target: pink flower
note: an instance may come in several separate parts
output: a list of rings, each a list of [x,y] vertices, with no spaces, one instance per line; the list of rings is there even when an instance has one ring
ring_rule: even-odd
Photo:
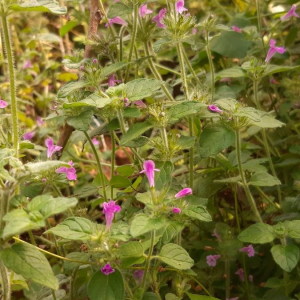
[[[70,165],[70,168],[65,167],[61,167],[57,169],[56,168],[56,173],[65,173],[68,180],[75,180],[77,179],[76,170],[74,167],[74,164],[72,160],[67,163]]]
[[[206,257],[206,260],[207,264],[211,267],[215,267],[218,259],[222,256],[220,255],[210,255]]]
[[[147,9],[147,4],[142,5],[139,9],[139,13],[142,18],[145,18],[147,14],[150,14],[154,11]]]
[[[114,74],[111,74],[108,78],[108,86],[110,87],[115,86],[115,83],[119,83],[122,81],[120,80],[115,79]]]
[[[143,165],[144,170],[143,170],[139,173],[146,173],[146,175],[148,179],[150,187],[154,187],[155,184],[154,183],[155,171],[160,171],[160,170],[155,168],[155,164],[152,160],[148,160],[144,162]]]
[[[278,82],[273,78],[271,78],[270,81],[271,84],[279,84],[279,82]]]
[[[296,5],[292,5],[291,9],[283,16],[281,18],[282,21],[285,21],[293,16],[297,18],[300,18],[300,17],[296,12],[297,5],[296,7]]]
[[[197,28],[193,28],[192,30],[192,34],[195,35],[197,34]]]
[[[162,28],[166,27],[165,26],[162,22],[164,18],[167,11],[167,10],[168,9],[164,8],[160,10],[157,16],[153,17],[152,20],[154,22],[156,22],[158,27]]]
[[[181,209],[177,207],[174,207],[172,211],[174,212],[172,213],[179,214],[181,213]]]
[[[237,274],[242,282],[246,281],[245,280],[244,274],[244,270],[241,268],[237,270],[238,271],[234,273]]]
[[[144,274],[144,270],[137,270],[133,273],[133,277],[137,279],[138,279],[139,283],[142,283],[142,279]]]
[[[37,116],[37,122],[38,126],[42,126],[45,122],[43,121],[41,117]]]
[[[63,148],[61,146],[57,146],[53,144],[53,139],[51,138],[47,138],[45,142],[45,146],[46,145],[48,149],[47,150],[47,157],[50,158],[51,158],[54,153],[59,151]]]
[[[250,244],[249,246],[241,248],[239,251],[239,252],[243,252],[247,253],[248,257],[252,257],[256,254],[255,253],[253,246]]]
[[[209,105],[208,107],[210,111],[220,113],[224,112],[216,106],[214,105]]]
[[[145,103],[141,100],[138,100],[133,102],[138,108],[146,108],[147,107]]]
[[[214,229],[213,232],[212,236],[216,237],[219,242],[223,241],[222,240],[221,237],[217,231],[218,230]]]
[[[253,275],[249,274],[251,275],[248,276],[249,282],[253,282]]]
[[[115,201],[110,200],[112,201],[107,202],[109,203],[105,202],[103,204],[103,213],[105,214],[106,224],[106,228],[109,229],[110,229],[114,216],[114,214],[121,211],[121,207],[120,206],[115,204]]]
[[[5,101],[0,99],[0,108],[4,108],[7,107],[8,103]]]
[[[240,33],[242,33],[242,29],[240,29],[240,28],[236,26],[232,26],[232,28],[235,32]]]
[[[95,57],[95,59],[93,59],[93,63],[96,64],[98,63],[98,61]]]
[[[25,69],[29,68],[33,68],[33,65],[32,65],[30,60],[27,60],[23,65],[23,67],[21,68]]]
[[[219,80],[221,81],[219,82],[226,82],[229,86],[232,80],[230,79],[232,78],[223,78]]]
[[[124,101],[124,106],[127,107],[131,104],[128,98],[126,96],[123,101]]]
[[[120,17],[116,17],[112,19],[108,19],[108,23],[106,23],[105,27],[109,27],[107,26],[114,24],[123,25],[127,26],[129,24],[121,18]]]
[[[46,178],[42,178],[42,182],[46,182],[48,180]]]
[[[176,12],[180,14],[184,13],[183,12],[188,10],[188,9],[184,7],[184,0],[178,0],[176,3]]]
[[[115,269],[112,268],[109,262],[108,264],[106,264],[102,269],[101,267],[101,271],[103,274],[108,276],[110,274],[115,272]]]
[[[179,198],[185,197],[192,194],[192,189],[190,188],[185,188],[183,189],[176,194],[175,197],[176,198],[178,199]]]
[[[285,48],[283,47],[275,47],[276,41],[273,39],[271,39],[270,42],[270,48],[268,52],[267,56],[265,60],[265,62],[269,62],[273,56],[277,53],[283,54],[285,52]]]
[[[25,140],[31,140],[35,134],[34,130],[33,132],[32,130],[31,132],[29,132],[25,134],[24,134],[22,138]]]
[[[92,140],[92,143],[96,146],[100,145],[100,143],[97,139],[97,138],[94,137]]]

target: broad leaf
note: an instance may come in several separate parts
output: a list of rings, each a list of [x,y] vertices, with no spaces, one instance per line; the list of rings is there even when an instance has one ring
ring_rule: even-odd
[[[115,272],[107,276],[100,271],[96,272],[92,277],[88,285],[87,290],[88,296],[90,300],[124,300],[125,295],[123,278],[121,274],[117,269]]]
[[[90,258],[90,254],[89,253],[81,252],[73,252],[66,255],[67,258],[81,262],[82,263],[79,263],[71,261],[64,261],[64,270],[68,272],[70,272],[74,270],[79,267],[84,265],[84,262],[88,262]]]
[[[54,275],[51,267],[48,261],[42,253],[35,247],[31,245],[23,243],[15,243],[9,248],[4,249],[0,254],[0,257],[6,267],[10,269],[14,272],[21,275],[26,279],[27,279],[56,290],[58,289],[58,280]]]
[[[111,103],[113,99],[109,98],[105,98],[100,95],[97,93],[93,93],[89,95],[89,96],[82,100],[77,102],[67,103],[63,103],[63,108],[83,107],[86,106],[86,107],[90,107],[101,108]]]
[[[164,228],[163,234],[161,240],[162,244],[166,244],[172,241],[173,238],[179,233],[183,230],[184,226],[184,224],[183,223],[172,221],[174,222],[169,222],[167,226],[165,227]]]
[[[148,232],[153,230],[157,230],[163,227],[164,226],[166,222],[164,218],[152,217],[149,216],[145,214],[137,214],[133,219],[133,220],[130,226],[130,232],[133,237],[136,237],[144,234]]]
[[[285,226],[287,230],[288,235],[293,238],[298,239],[300,239],[300,220],[295,220],[291,221],[288,221],[284,223]]]
[[[205,207],[201,206],[195,206],[189,205],[187,208],[183,209],[182,213],[191,218],[201,220],[199,221],[211,222],[212,220],[211,216],[207,211]]]
[[[287,272],[291,272],[296,266],[299,260],[299,249],[297,246],[293,245],[276,245],[272,247],[271,252],[273,257],[275,261],[281,268]]]
[[[239,240],[246,243],[263,244],[271,242],[274,240],[275,236],[273,228],[270,225],[262,223],[258,223],[250,226],[241,232],[238,237]]]
[[[70,167],[67,163],[53,160],[54,161],[49,161],[39,162],[29,163],[25,164],[25,167],[30,173],[35,174],[43,173],[48,171],[48,172],[52,170],[54,172],[57,168],[62,167]]]
[[[116,62],[118,63],[114,63],[108,66],[105,66],[101,71],[101,75],[102,77],[106,77],[114,73],[123,68],[129,64],[128,62]],[[120,2],[119,4],[121,4]]]
[[[91,110],[86,110],[79,115],[74,117],[70,117],[67,121],[68,124],[73,127],[77,130],[82,131],[87,131],[92,120],[93,115],[93,111]]]
[[[58,98],[65,98],[71,93],[76,90],[86,86],[87,84],[88,86],[88,82],[84,81],[73,81],[69,82],[60,88],[60,89],[57,94]]]
[[[116,17],[121,17],[121,18],[126,15],[131,13],[132,12],[132,8],[129,7],[122,3],[118,2],[119,3],[115,3],[109,7],[109,10],[107,16],[110,19],[112,19]]]
[[[270,186],[281,185],[281,183],[278,178],[275,177],[271,175],[266,172],[257,172],[253,174],[250,179],[249,184],[256,186]]]
[[[191,258],[186,250],[180,246],[179,245],[170,243],[163,246],[158,256],[159,259],[165,263],[177,269],[184,270],[189,269],[193,266],[194,262],[192,258]]]
[[[178,121],[183,118],[186,117],[193,115],[199,112],[201,109],[202,108],[206,106],[204,103],[202,103],[195,101],[189,101],[174,105],[169,109],[168,114],[169,122],[173,123],[174,122]]]
[[[227,69],[223,70],[219,72],[215,75],[215,79],[216,81],[223,78],[233,78],[244,77],[245,75],[245,73],[242,68],[238,66],[234,66],[234,67]]]
[[[136,241],[132,241],[122,245],[119,247],[118,252],[120,253],[121,259],[125,259],[131,257],[142,257],[144,253],[144,249],[142,243]]]
[[[172,180],[172,173],[174,168],[173,163],[169,161],[164,161],[166,162],[160,162],[156,164],[156,168],[160,170],[159,172],[155,172],[155,188],[160,191],[161,190],[164,188],[166,189],[171,184]]]
[[[127,132],[122,138],[120,142],[121,145],[126,145],[126,144],[142,135],[143,133],[153,127],[153,125],[148,121],[146,121],[142,123],[136,123],[132,126],[131,126]]]
[[[268,76],[277,73],[284,72],[293,70],[299,68],[299,66],[286,66],[270,65],[268,64],[265,69],[262,75],[262,77]]]

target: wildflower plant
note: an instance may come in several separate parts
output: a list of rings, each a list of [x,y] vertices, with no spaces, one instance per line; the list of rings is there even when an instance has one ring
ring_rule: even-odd
[[[257,1],[193,1],[89,0],[81,2],[68,1],[63,8],[55,0],[4,1],[0,5],[3,53],[0,98],[0,299],[181,300],[300,299],[298,263],[300,258],[298,242],[300,237],[299,204],[300,157],[299,130],[299,56],[297,52],[299,17],[295,2]]]

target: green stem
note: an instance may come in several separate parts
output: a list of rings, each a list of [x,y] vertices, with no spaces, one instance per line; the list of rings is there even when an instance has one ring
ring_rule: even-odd
[[[131,62],[132,57],[135,44],[137,34],[138,16],[138,5],[137,1],[134,1],[134,9],[132,33],[131,37],[129,53],[128,60],[128,62]],[[128,77],[130,68],[131,66],[132,65],[128,64],[125,75],[125,82],[127,82]]]
[[[97,152],[93,143],[91,139],[86,131],[84,131],[84,133],[88,141],[96,159],[101,181],[103,192],[103,196],[106,203],[107,201],[106,186],[105,181],[105,177],[100,160]]]
[[[174,74],[178,76],[180,76],[180,73],[172,69],[160,64],[156,63],[154,63],[154,66],[161,69],[165,70]]]
[[[11,298],[10,278],[9,276],[6,268],[2,261],[0,259],[0,269],[2,293],[2,298],[0,299],[6,300],[10,300]]]
[[[202,85],[201,82],[198,77],[191,64],[187,55],[185,51],[182,51],[184,58],[185,62],[187,65],[190,72],[193,76],[194,78],[200,86]]]
[[[152,231],[151,233],[151,237],[150,246],[147,259],[146,258],[146,263],[143,276],[141,287],[143,288],[145,294],[145,289],[147,277],[150,266],[151,258],[153,252],[154,246],[155,235],[155,231]],[[142,294],[142,298],[143,296]]]
[[[53,289],[51,290],[52,294],[53,300],[57,300],[56,295],[54,290]]]
[[[226,299],[229,299],[230,297],[230,261],[227,259],[225,262],[225,266],[226,282]]]
[[[190,156],[189,159],[189,185],[193,190],[194,174],[194,147],[191,147],[189,151]],[[191,138],[193,135],[193,117],[191,117],[188,119],[189,125],[189,131]]]
[[[263,223],[262,219],[258,210],[254,199],[249,188],[249,186],[246,180],[244,172],[242,167],[241,150],[240,131],[239,129],[236,129],[236,153],[237,157],[238,165],[239,172],[242,179],[242,182],[248,201],[254,215],[257,220],[257,222]]]
[[[37,246],[37,245],[35,241],[34,236],[31,230],[29,230],[28,233],[30,240],[32,245]]]
[[[162,80],[161,76],[156,67],[150,54],[149,46],[147,42],[144,43],[144,48],[147,58],[148,56],[148,61],[149,67],[154,77],[158,80]],[[175,101],[173,97],[170,93],[165,84],[162,84],[162,88],[164,91],[167,97],[170,101]]]
[[[18,121],[17,108],[18,106],[16,94],[16,90],[15,73],[14,65],[15,65],[10,35],[7,18],[3,4],[2,5],[2,12],[1,16],[3,32],[5,45],[5,50],[7,58],[8,64],[10,83],[10,92],[11,108],[13,128],[13,142],[15,153],[15,157],[19,157],[19,142]]]
[[[210,46],[209,37],[209,33],[207,29],[206,31],[206,51],[208,58],[210,68],[211,78],[211,102],[215,101],[214,100],[215,88],[215,81],[214,68],[211,51]]]
[[[265,47],[262,33],[261,14],[260,4],[260,0],[256,0],[256,6],[257,14],[258,30],[260,35],[263,48],[265,54],[266,54],[266,50]]]
[[[234,188],[233,189],[234,193],[235,207],[235,211],[236,221],[239,234],[241,232],[240,223],[238,208],[237,190],[237,184],[234,184]]]
[[[270,168],[272,175],[277,178],[276,170],[275,169],[272,159],[270,151],[269,144],[267,138],[266,131],[263,127],[262,132],[263,142],[264,148],[266,152]],[[255,79],[253,79],[253,87],[255,102],[256,106],[259,110],[263,110],[262,109],[260,102],[258,98],[258,85],[259,81]],[[276,186],[278,197],[279,203],[282,203],[282,199],[280,187],[281,186],[277,185]]]
[[[112,145],[111,160],[111,179],[114,175],[115,165],[115,153],[116,149],[114,135],[115,134],[111,133],[111,141]],[[113,186],[111,186],[111,197],[113,197]]]
[[[152,199],[152,202],[154,205],[157,204],[157,198],[156,191],[155,187],[150,187],[150,191]]]
[[[167,153],[169,153],[169,147],[167,135],[166,128],[164,127],[162,127],[160,128],[162,140],[163,142]]]

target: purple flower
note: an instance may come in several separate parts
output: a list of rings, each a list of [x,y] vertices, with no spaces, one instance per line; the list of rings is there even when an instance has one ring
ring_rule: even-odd
[[[146,175],[148,179],[150,187],[154,187],[155,184],[154,183],[155,171],[160,171],[160,170],[155,168],[155,164],[152,160],[148,160],[144,162],[143,165],[144,170],[143,170],[139,173],[146,173]]]
[[[61,146],[57,146],[53,144],[53,139],[51,138],[47,138],[45,142],[45,146],[46,145],[48,149],[47,150],[47,157],[50,158],[51,158],[54,153],[59,151],[63,148]]]
[[[188,9],[184,7],[184,0],[178,0],[176,3],[176,12],[180,14],[184,13],[183,12],[188,10]]]
[[[24,61],[26,62],[24,63],[22,68],[25,69],[29,68],[33,68],[33,65],[32,65],[30,60],[26,60],[28,61]]]
[[[144,275],[144,270],[137,270],[133,273],[133,277],[137,279],[138,279],[139,283],[142,283],[142,279]]]
[[[115,83],[119,83],[122,81],[120,80],[115,79],[114,74],[111,74],[108,78],[108,86],[110,87],[115,86]]]
[[[291,9],[283,16],[281,18],[282,21],[285,21],[293,16],[297,18],[300,18],[300,17],[296,12],[297,5],[296,7],[296,5],[292,5]]]
[[[174,207],[172,211],[174,212],[172,213],[179,214],[181,213],[181,209],[177,207]]]
[[[0,99],[0,108],[5,108],[8,104],[6,101]]]
[[[212,236],[216,237],[219,242],[223,241],[222,240],[221,237],[217,231],[218,230],[214,229],[213,232]]]
[[[146,108],[147,107],[145,103],[141,100],[138,100],[133,102],[138,108]]]
[[[270,81],[271,84],[280,84],[273,78],[271,78]]]
[[[249,246],[241,248],[239,251],[239,252],[243,252],[247,253],[248,257],[252,257],[256,254],[255,253],[253,246],[250,244]]]
[[[251,275],[248,276],[249,282],[253,282],[253,275],[249,274]]]
[[[105,27],[109,27],[107,26],[114,24],[123,25],[127,26],[129,24],[121,18],[120,17],[116,17],[112,19],[108,19],[108,23],[106,23]]]
[[[241,268],[237,270],[238,271],[234,273],[237,274],[242,282],[246,281],[245,280],[244,274],[244,270]]]
[[[185,188],[183,189],[176,194],[175,197],[176,198],[178,199],[179,198],[185,197],[192,194],[192,189],[190,188]]]
[[[37,122],[38,126],[42,126],[45,122],[43,121],[41,117],[37,116]]]
[[[220,255],[210,255],[206,257],[206,260],[207,264],[211,267],[215,267],[218,259],[222,256]]]
[[[25,140],[31,140],[35,134],[34,130],[33,132],[32,130],[31,132],[29,132],[25,134],[24,134],[22,138]]]
[[[68,180],[75,180],[77,179],[76,170],[74,167],[74,164],[72,160],[67,163],[70,165],[70,168],[65,167],[61,167],[57,169],[56,168],[56,173],[65,173]]]
[[[147,9],[147,4],[142,5],[139,9],[139,13],[142,18],[145,18],[147,14],[150,14],[154,11]]]
[[[48,180],[46,178],[42,178],[42,182],[46,182]]]
[[[115,272],[115,269],[112,268],[109,262],[108,264],[106,264],[102,269],[101,267],[101,271],[103,274],[108,276],[110,274]]]
[[[232,78],[223,78],[219,80],[221,81],[219,82],[226,82],[229,86],[232,80],[230,79]]]
[[[242,33],[242,29],[240,29],[240,28],[236,26],[232,26],[232,28],[235,32],[240,33]]]
[[[269,62],[273,56],[277,53],[283,54],[285,52],[285,48],[283,47],[275,47],[276,41],[273,39],[271,39],[270,42],[270,48],[268,52],[267,56],[265,60],[265,62]]]
[[[114,216],[114,214],[121,211],[121,207],[120,206],[115,204],[115,201],[112,201],[111,199],[111,201],[103,203],[103,213],[105,214],[106,224],[106,228],[109,229],[110,229]]]
[[[157,16],[153,17],[152,20],[154,22],[156,22],[158,27],[162,28],[166,27],[165,26],[162,22],[164,18],[167,11],[167,10],[168,9],[164,8],[160,10]]]
[[[92,140],[92,143],[96,146],[100,145],[100,143],[97,139],[97,138],[94,137]]]
[[[216,106],[214,105],[209,105],[208,107],[210,111],[220,113],[224,112]]]
[[[98,60],[97,59],[93,59],[93,63],[96,64],[98,63]]]

